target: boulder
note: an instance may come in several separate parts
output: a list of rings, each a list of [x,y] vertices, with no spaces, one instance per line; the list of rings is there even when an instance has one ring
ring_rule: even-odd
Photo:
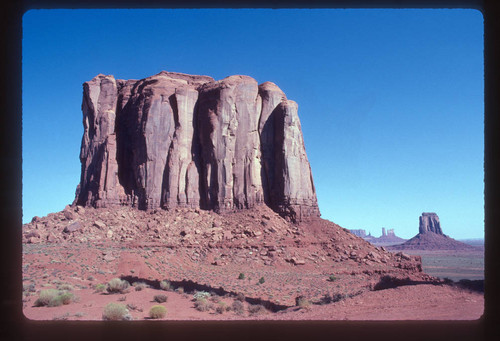
[[[64,228],[63,232],[67,233],[71,233],[76,231],[82,228],[82,224],[79,222],[75,222],[69,225]]]

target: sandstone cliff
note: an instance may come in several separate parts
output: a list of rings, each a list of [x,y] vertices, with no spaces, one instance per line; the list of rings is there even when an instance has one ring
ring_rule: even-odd
[[[195,76],[164,71],[156,75],[140,80],[115,80],[113,76],[99,75],[84,84],[82,109],[84,129],[80,157],[82,165],[81,179],[74,203],[82,206],[105,207],[124,205],[145,209],[185,207],[200,208],[219,212],[248,208],[264,203],[283,216],[293,221],[299,221],[320,215],[311,171],[305,150],[297,104],[287,98],[275,84],[268,82],[259,85],[252,77],[236,75],[217,81],[207,76]]]

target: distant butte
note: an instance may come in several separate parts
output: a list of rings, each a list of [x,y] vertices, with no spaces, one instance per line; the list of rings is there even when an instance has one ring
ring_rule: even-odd
[[[424,212],[419,218],[419,233],[414,237],[402,244],[397,245],[393,245],[389,247],[392,250],[474,250],[477,248],[458,241],[444,234],[443,234],[438,215],[435,213],[428,213]]]
[[[395,244],[399,244],[405,242],[406,240],[395,235],[394,229],[387,229],[382,226],[382,235],[379,237],[375,237],[370,234],[366,235],[366,230],[362,229],[354,229],[349,231],[355,235],[364,239],[372,244],[380,246],[387,246]]]

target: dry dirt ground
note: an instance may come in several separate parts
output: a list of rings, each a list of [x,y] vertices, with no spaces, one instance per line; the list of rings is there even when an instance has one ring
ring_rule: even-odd
[[[23,313],[30,320],[102,320],[105,305],[112,302],[126,306],[132,320],[150,319],[149,313],[151,306],[159,304],[166,308],[166,315],[158,320],[439,320],[474,320],[482,316],[484,304],[482,291],[444,281],[422,272],[420,257],[391,252],[372,245],[332,222],[318,219],[296,225],[287,222],[266,207],[221,215],[211,212],[185,209],[172,212],[142,212],[126,208],[114,210],[68,207],[65,211],[34,219],[23,227]],[[42,290],[53,288],[72,293],[72,299],[66,304],[50,307],[35,304]],[[119,293],[108,293],[104,286],[114,278],[120,278],[134,285]],[[208,292],[206,305],[201,306],[193,299],[196,292]],[[154,295],[166,295],[166,302],[155,302]],[[161,281],[168,281],[171,287],[161,288]]]

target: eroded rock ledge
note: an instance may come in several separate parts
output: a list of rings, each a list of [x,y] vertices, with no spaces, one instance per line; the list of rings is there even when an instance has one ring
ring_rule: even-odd
[[[83,84],[83,101],[82,105],[84,129],[80,157],[82,165],[81,177],[74,204],[99,208],[123,205],[144,209],[187,207],[204,209],[219,212],[249,208],[264,203],[281,215],[293,221],[300,221],[320,215],[310,167],[305,150],[297,104],[287,98],[275,83],[267,82],[259,85],[252,77],[237,75],[217,81],[207,76],[197,76],[163,71],[158,74],[141,80],[116,80],[113,76],[100,74],[90,81]]]

